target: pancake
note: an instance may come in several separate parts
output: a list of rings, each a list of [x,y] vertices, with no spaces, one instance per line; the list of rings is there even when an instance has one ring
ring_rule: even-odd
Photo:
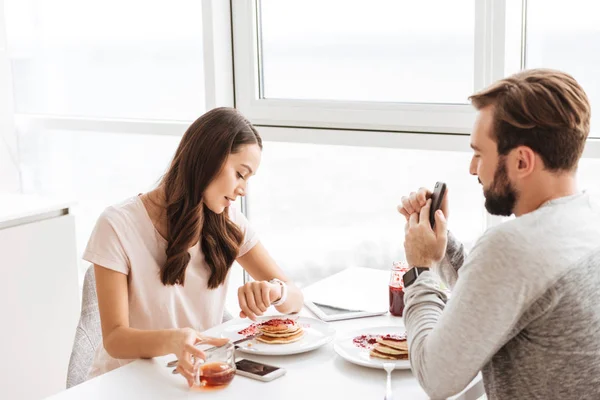
[[[289,326],[284,329],[280,327],[277,328],[279,329],[263,329],[259,327],[258,329],[261,333],[272,334],[283,334],[296,332],[300,329],[303,329],[299,326]],[[270,328],[274,328],[272,327],[267,327]]]
[[[399,360],[409,360],[408,343],[405,335],[394,335],[388,334],[386,335],[382,335],[376,338],[375,343],[370,352],[370,356],[382,359]]]
[[[258,325],[258,330],[263,333],[287,333],[291,331],[295,331],[299,327],[295,321],[290,319],[285,319],[275,318],[264,322]]]
[[[285,344],[294,342],[300,340],[304,335],[304,331],[300,330],[299,332],[295,333],[290,336],[286,337],[275,337],[264,334],[260,336],[256,337],[256,340],[263,343],[272,344]]]
[[[406,340],[394,340],[381,338],[377,338],[377,343],[380,344],[387,346],[387,347],[403,351],[408,351],[408,344]]]
[[[263,336],[274,337],[289,337],[294,335],[303,330],[300,326],[295,329],[291,330],[287,332],[276,333],[270,332],[262,332]]]
[[[386,346],[382,344],[378,344],[373,348],[376,350],[381,353],[383,353],[389,355],[395,355],[408,354],[408,350],[400,350],[390,347]]]
[[[409,358],[408,353],[395,355],[386,354],[378,351],[376,348],[374,348],[370,350],[370,356],[382,359],[399,360],[408,360]]]

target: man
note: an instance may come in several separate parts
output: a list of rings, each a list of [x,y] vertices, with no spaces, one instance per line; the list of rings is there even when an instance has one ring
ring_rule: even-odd
[[[500,81],[469,98],[478,112],[471,139],[474,152],[469,172],[477,177],[483,188],[486,209],[492,214],[506,216],[514,214],[516,218],[488,230],[476,243],[467,257],[462,247],[447,231],[448,203],[444,201],[441,211],[435,213],[435,229],[429,224],[430,194],[425,188],[404,198],[399,210],[407,219],[405,246],[407,262],[416,269],[405,274],[405,318],[412,369],[423,387],[433,399],[444,398],[460,392],[481,370],[488,399],[582,399],[600,397],[600,251],[600,211],[576,185],[576,170],[589,132],[590,106],[585,92],[571,76],[555,70],[527,70]],[[440,279],[453,288],[450,301],[439,287]]]

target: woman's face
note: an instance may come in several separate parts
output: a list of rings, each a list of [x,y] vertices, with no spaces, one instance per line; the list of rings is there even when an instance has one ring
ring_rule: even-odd
[[[217,214],[220,214],[236,200],[238,196],[245,196],[247,183],[249,178],[255,174],[260,164],[261,158],[261,150],[258,144],[242,145],[237,153],[233,153],[228,156],[221,170],[206,189],[203,196],[204,204],[212,211]]]

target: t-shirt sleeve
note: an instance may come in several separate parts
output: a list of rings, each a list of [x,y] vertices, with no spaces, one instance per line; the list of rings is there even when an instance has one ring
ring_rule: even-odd
[[[119,228],[119,216],[116,210],[112,208],[107,208],[100,216],[94,228],[83,255],[83,259],[89,262],[128,275],[130,266],[129,259],[123,245],[123,233]]]
[[[241,230],[244,235],[244,237],[238,253],[238,258],[243,256],[255,246],[259,241],[258,233],[254,230],[245,216],[237,207],[231,206],[229,209],[229,215],[231,219]]]

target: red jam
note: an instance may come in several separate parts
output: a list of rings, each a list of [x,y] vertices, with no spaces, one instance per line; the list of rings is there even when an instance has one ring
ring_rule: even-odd
[[[385,334],[387,335],[381,335],[380,337],[385,340],[400,342],[407,341],[406,334],[398,335]]]
[[[389,285],[389,311],[392,316],[402,316],[405,307],[404,298],[404,290],[403,276],[409,269],[408,264],[400,262],[393,262],[392,267]]]
[[[404,292],[402,287],[389,286],[389,310],[392,316],[402,316],[405,305],[404,302]]]
[[[353,339],[353,343],[358,347],[363,348],[370,348],[376,343],[377,339],[380,335],[362,335],[358,336]]]
[[[256,334],[258,326],[258,324],[253,324],[238,332],[238,334],[240,334],[246,337],[249,336]]]
[[[291,319],[283,319],[275,318],[264,322],[259,325],[262,326],[270,326],[289,325],[295,325],[295,321]]]
[[[389,340],[401,342],[406,340],[406,335],[393,335],[388,334],[384,335],[361,335],[354,338],[353,341],[354,345],[361,348],[371,349],[377,343],[377,339],[381,338],[385,340]]]
[[[286,319],[274,318],[261,323],[255,323],[240,331],[237,333],[247,337],[256,334],[259,326],[269,326],[290,325],[294,325],[297,323],[291,319]]]

